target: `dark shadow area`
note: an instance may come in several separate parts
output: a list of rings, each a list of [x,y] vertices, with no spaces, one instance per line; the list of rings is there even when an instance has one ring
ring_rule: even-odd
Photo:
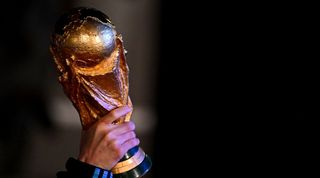
[[[24,167],[26,156],[30,151],[31,132],[37,128],[42,128],[43,131],[49,132],[55,129],[51,116],[49,116],[47,102],[47,91],[49,82],[48,80],[52,81],[52,74],[55,74],[52,65],[48,47],[49,43],[51,30],[54,22],[59,14],[68,5],[64,2],[56,1],[7,1],[5,8],[9,10],[0,12],[2,19],[2,34],[0,46],[1,72],[0,106],[2,114],[0,128],[0,177],[13,177],[20,174]]]
[[[314,60],[315,47],[312,43],[314,26],[312,20],[314,16],[312,8],[306,7],[301,4],[255,4],[254,6],[243,3],[216,3],[210,4],[200,0],[196,3],[188,2],[174,4],[169,1],[162,1],[161,20],[160,71],[158,77],[158,95],[157,106],[159,118],[156,134],[155,155],[155,177],[165,177],[169,175],[173,177],[214,177],[220,175],[271,175],[278,171],[284,174],[293,174],[304,173],[313,166],[307,163],[308,158],[314,154],[308,151],[313,150],[316,128],[315,123],[319,116],[318,97],[316,84],[320,80]],[[166,172],[170,168],[170,174]]]

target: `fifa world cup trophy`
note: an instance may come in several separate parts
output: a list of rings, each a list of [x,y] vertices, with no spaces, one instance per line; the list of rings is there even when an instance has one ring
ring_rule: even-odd
[[[54,59],[59,75],[59,81],[63,87],[65,93],[78,111],[83,129],[88,129],[93,123],[113,109],[126,105],[132,106],[128,93],[129,87],[128,73],[129,71],[126,61],[125,51],[121,35],[117,33],[114,26],[107,15],[95,9],[82,7],[74,9],[61,16],[56,23],[52,38],[50,49]],[[111,170],[116,178],[135,178],[142,177],[151,168],[151,160],[138,145],[128,151],[125,155]],[[130,120],[131,112],[119,120],[119,122],[125,122]]]

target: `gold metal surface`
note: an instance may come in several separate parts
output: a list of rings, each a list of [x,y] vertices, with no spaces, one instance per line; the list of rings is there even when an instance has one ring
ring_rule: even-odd
[[[62,85],[65,93],[70,99],[80,115],[82,125],[85,130],[98,119],[106,114],[113,109],[124,105],[128,105],[132,106],[128,93],[129,85],[128,75],[129,71],[126,61],[125,52],[121,35],[116,32],[115,27],[107,16],[101,12],[90,9],[80,8],[66,14],[59,19],[55,27],[55,31],[52,35],[52,39],[50,49],[54,59],[59,75],[59,81]],[[121,122],[130,120],[131,112],[119,121]]]
[[[144,159],[145,158],[145,154],[143,150],[139,148],[138,152],[130,158],[124,161],[117,163],[111,170],[113,174],[118,174],[129,171],[130,170],[134,168],[140,164]]]

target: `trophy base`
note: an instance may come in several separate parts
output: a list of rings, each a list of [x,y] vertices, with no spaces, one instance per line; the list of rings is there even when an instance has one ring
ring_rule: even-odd
[[[114,178],[137,178],[141,177],[147,173],[150,169],[152,165],[151,158],[150,160],[149,156],[144,153],[142,149],[138,147],[134,147],[126,153],[126,155],[121,159],[119,163],[117,163],[115,167],[111,170]]]

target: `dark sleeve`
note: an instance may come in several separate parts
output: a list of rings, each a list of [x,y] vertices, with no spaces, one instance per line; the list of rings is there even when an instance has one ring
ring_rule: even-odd
[[[61,171],[57,173],[57,178],[101,178],[112,178],[113,176],[111,172],[111,171],[100,168],[86,163],[80,161],[73,158],[69,158],[66,164],[66,171]]]

